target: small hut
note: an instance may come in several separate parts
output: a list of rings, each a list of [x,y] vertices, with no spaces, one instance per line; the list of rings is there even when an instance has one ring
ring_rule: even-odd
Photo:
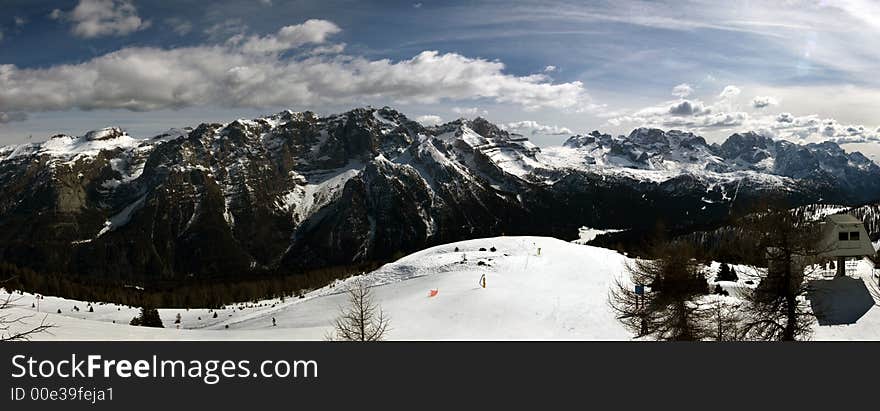
[[[822,223],[822,237],[820,247],[820,257],[827,260],[836,260],[837,277],[845,275],[846,258],[861,258],[874,255],[875,251],[862,221],[849,214],[829,215]]]

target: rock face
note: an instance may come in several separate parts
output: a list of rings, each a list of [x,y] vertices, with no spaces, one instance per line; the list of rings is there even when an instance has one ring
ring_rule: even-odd
[[[838,203],[880,198],[880,168],[859,154],[846,154],[833,143],[799,146],[750,134],[735,135],[719,147],[689,133],[643,129],[618,137],[597,133],[569,138],[564,147],[541,150],[523,137],[505,131],[483,119],[462,120],[427,128],[388,107],[358,109],[324,118],[310,112],[284,112],[262,118],[176,130],[148,139],[137,139],[116,128],[93,131],[79,137],[59,135],[41,143],[0,148],[0,260],[42,272],[63,273],[87,278],[139,283],[153,281],[171,284],[198,279],[236,278],[384,260],[436,244],[483,236],[533,234],[573,237],[578,227],[650,228],[660,219],[683,229],[717,224],[757,201],[778,200],[800,205],[832,197]]]

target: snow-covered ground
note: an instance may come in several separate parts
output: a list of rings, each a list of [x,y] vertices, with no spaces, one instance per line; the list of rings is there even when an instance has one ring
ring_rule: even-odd
[[[610,285],[624,273],[625,257],[614,251],[543,237],[498,237],[466,241],[434,247],[403,258],[362,277],[373,287],[376,300],[392,321],[388,339],[419,340],[626,340],[632,337],[614,317],[607,303]],[[15,314],[35,314],[28,321],[37,321],[47,314],[47,321],[56,325],[49,334],[39,334],[34,339],[91,340],[156,339],[170,340],[281,339],[323,339],[331,329],[332,322],[346,299],[343,291],[353,279],[347,279],[306,294],[303,298],[276,299],[225,307],[215,312],[207,309],[159,309],[166,329],[153,329],[126,325],[137,313],[137,308],[95,303],[90,313],[87,303],[46,296],[38,301],[41,314],[35,313],[37,299],[31,294],[21,294]],[[868,263],[860,263],[857,270],[857,277],[821,283],[823,303],[837,305],[855,322],[849,325],[819,325],[813,339],[880,339],[880,308],[874,300],[866,301],[871,272]],[[739,268],[740,281],[720,284],[734,297],[750,278],[746,270]],[[488,287],[481,288],[478,281],[485,273]],[[180,328],[173,322],[179,313],[181,317]],[[717,273],[718,263],[708,269]],[[429,297],[430,290],[437,290],[436,296]]]
[[[572,242],[584,245],[594,240],[599,235],[614,233],[624,231],[620,229],[596,229],[584,226],[579,229],[578,236],[580,237]]]

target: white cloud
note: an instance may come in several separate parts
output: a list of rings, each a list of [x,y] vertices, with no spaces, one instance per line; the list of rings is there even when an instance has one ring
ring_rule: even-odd
[[[553,65],[547,65],[544,69],[543,71],[546,73],[553,72],[557,70],[557,67]]]
[[[752,107],[756,109],[762,109],[770,106],[774,106],[778,104],[778,102],[775,98],[768,96],[755,96],[752,101]]]
[[[425,126],[431,126],[438,125],[443,123],[443,119],[439,116],[435,115],[424,115],[416,117],[416,121]]]
[[[726,86],[713,104],[707,104],[699,100],[688,100],[670,101],[638,110],[628,115],[619,116],[611,119],[607,122],[614,126],[626,126],[637,127],[644,126],[671,129],[682,129],[700,134],[709,133],[713,134],[752,131],[771,137],[800,142],[834,141],[840,144],[870,142],[880,142],[880,129],[856,124],[845,124],[831,118],[823,118],[817,115],[796,116],[788,112],[774,113],[765,113],[751,114],[737,110],[730,104],[729,100],[740,94],[740,88],[733,86]],[[766,109],[779,103],[774,97],[758,97],[752,99],[751,106],[755,108]]]
[[[2,41],[4,37],[4,34],[2,30],[0,30],[0,41]]]
[[[712,110],[711,108],[705,106],[703,102],[696,100],[692,101],[683,99],[681,101],[674,103],[667,108],[667,113],[676,116],[698,116],[711,114]]]
[[[15,16],[14,19],[14,24],[16,28],[22,28],[26,23],[27,25],[28,20],[24,18],[19,16]]]
[[[731,99],[737,97],[741,92],[740,88],[736,86],[732,85],[727,85],[721,92],[718,97],[724,99]]]
[[[451,108],[451,111],[461,116],[471,117],[482,116],[487,116],[489,111],[483,110],[477,107],[456,107]]]
[[[781,113],[777,115],[758,118],[753,121],[755,129],[765,135],[772,137],[804,142],[831,141],[841,144],[871,142],[880,142],[880,128],[871,128],[863,125],[843,124],[834,119],[826,118],[821,118],[817,115],[795,116],[790,113]]]
[[[332,45],[314,47],[309,53],[312,55],[329,54],[339,54],[345,51],[346,45],[345,43],[339,43],[337,44],[330,44]]]
[[[680,100],[667,101],[656,105],[638,110],[631,114],[616,117],[609,120],[609,124],[617,126],[625,124],[636,126],[644,126],[664,128],[679,128],[698,132],[715,129],[730,129],[742,126],[748,122],[749,118],[748,113],[732,109],[729,100],[740,93],[740,88],[731,85],[724,88],[714,103],[709,104],[697,99],[684,99],[685,96],[692,94],[693,90],[688,84],[681,84],[673,88],[673,94],[679,96]]]
[[[690,85],[686,83],[682,83],[674,87],[672,91],[672,95],[677,96],[683,98],[687,97],[692,94],[694,90]]]
[[[242,50],[247,53],[274,53],[294,49],[307,44],[317,44],[324,43],[328,37],[341,31],[337,25],[327,20],[310,19],[301,24],[286,26],[280,29],[277,33],[261,37],[257,36],[252,36],[245,40],[242,46]]]
[[[568,128],[555,125],[547,125],[541,124],[535,121],[527,120],[526,121],[512,122],[502,125],[502,128],[510,132],[525,135],[573,135],[574,133]]]
[[[413,4],[413,7],[418,9],[422,7],[423,5],[424,4],[420,2],[418,3]]]
[[[104,36],[123,36],[149,27],[151,23],[140,18],[136,8],[130,0],[80,0],[75,9],[65,13],[58,9],[53,10],[49,15],[50,19],[67,20],[73,23],[72,32],[76,36],[84,38],[92,38]]]
[[[172,109],[192,106],[254,108],[293,106],[312,108],[330,105],[380,103],[385,104],[436,103],[442,101],[487,101],[517,105],[525,109],[543,108],[582,111],[593,106],[581,82],[554,83],[543,75],[518,76],[506,73],[504,63],[450,53],[424,51],[409,59],[394,61],[387,59],[374,60],[345,54],[313,54],[306,44],[320,46],[337,27],[328,21],[286,27],[271,36],[243,38],[219,44],[168,49],[145,47],[129,47],[76,64],[64,64],[42,68],[22,68],[9,64],[0,64],[0,111],[11,112],[111,109],[147,110]],[[274,50],[301,45],[291,56],[283,53],[254,53],[255,50]]]

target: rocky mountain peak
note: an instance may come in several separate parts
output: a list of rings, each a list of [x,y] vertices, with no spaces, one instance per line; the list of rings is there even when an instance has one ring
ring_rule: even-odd
[[[746,161],[750,163],[755,163],[771,155],[766,151],[774,146],[774,142],[771,138],[752,132],[745,133],[736,133],[727,138],[720,146],[720,150],[723,157],[729,159],[734,159],[741,157]]]
[[[117,127],[108,127],[102,129],[90,131],[85,134],[82,138],[88,141],[101,141],[110,140],[124,136],[126,133],[121,129]]]
[[[627,138],[630,141],[637,144],[646,145],[668,145],[669,141],[666,136],[666,132],[662,130],[654,128],[637,128],[631,132]]]
[[[475,119],[465,122],[469,127],[477,133],[488,138],[507,137],[511,134],[499,128],[499,127],[482,117],[476,117]]]

